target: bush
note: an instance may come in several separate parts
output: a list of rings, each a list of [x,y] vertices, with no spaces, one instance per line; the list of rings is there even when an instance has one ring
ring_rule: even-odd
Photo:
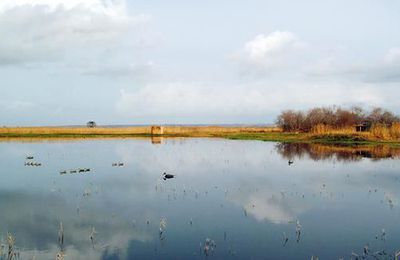
[[[390,128],[390,134],[392,138],[396,139],[400,139],[400,122],[395,122],[395,124],[394,122]]]
[[[306,112],[293,110],[285,110],[278,116],[276,122],[279,127],[288,132],[306,132],[319,133],[337,130],[344,130],[348,133],[356,131],[354,128],[356,124],[366,123],[368,125],[375,125],[374,135],[387,137],[399,134],[400,122],[400,118],[392,113],[381,108],[375,108],[368,113],[364,112],[361,108],[357,107],[346,109],[335,107],[318,107],[310,109]],[[390,128],[393,130],[389,130],[384,128]]]
[[[375,138],[386,140],[390,139],[391,135],[390,133],[390,129],[383,124],[376,124],[371,127],[370,132]]]

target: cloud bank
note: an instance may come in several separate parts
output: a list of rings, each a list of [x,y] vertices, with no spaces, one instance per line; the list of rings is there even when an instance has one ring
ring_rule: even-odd
[[[117,111],[122,115],[151,117],[160,116],[168,117],[175,116],[193,117],[200,116],[226,116],[230,117],[237,116],[263,116],[277,113],[281,109],[286,109],[290,103],[292,108],[300,108],[320,105],[335,104],[371,104],[380,105],[384,100],[384,96],[375,89],[366,85],[353,86],[349,89],[348,85],[336,84],[325,84],[323,89],[319,84],[296,83],[292,85],[279,87],[260,84],[226,87],[215,86],[211,87],[193,83],[187,84],[179,82],[165,84],[149,85],[134,91],[121,90],[120,98],[116,105]]]
[[[90,53],[96,54],[109,48],[120,46],[119,41],[125,37],[136,26],[147,22],[150,17],[143,15],[134,16],[129,14],[124,1],[78,0],[63,1],[59,0],[20,0],[16,1],[6,0],[0,2],[0,33],[2,37],[0,44],[0,65],[12,65],[63,60],[66,56],[70,58]]]

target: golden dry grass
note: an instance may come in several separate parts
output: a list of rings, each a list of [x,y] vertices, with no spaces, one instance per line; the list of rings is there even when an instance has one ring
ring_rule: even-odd
[[[311,132],[311,136],[328,136],[326,135],[335,136],[352,136],[355,138],[357,138],[374,141],[396,141],[400,140],[400,123],[395,123],[391,126],[379,125],[373,125],[369,131],[361,132],[357,132],[354,127],[342,128],[338,129],[323,125],[318,125],[312,128]]]
[[[281,132],[282,130],[276,127],[234,127],[212,126],[168,126],[164,128],[164,135],[181,135],[200,136],[204,135],[209,136],[216,136],[225,134],[240,133],[262,133]]]
[[[6,137],[19,136],[23,137],[32,136],[74,136],[72,135],[81,136],[91,136],[95,135],[104,136],[108,136],[151,135],[151,126],[139,126],[135,127],[125,127],[111,128],[97,127],[93,128],[81,127],[4,127],[0,128],[0,136]],[[281,128],[271,127],[233,127],[211,126],[163,126],[163,135],[170,136],[216,136],[229,133],[256,133],[281,132]]]

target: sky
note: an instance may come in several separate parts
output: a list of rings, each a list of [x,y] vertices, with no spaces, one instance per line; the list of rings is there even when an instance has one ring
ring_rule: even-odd
[[[0,126],[80,125],[92,120],[100,125],[119,124],[128,125],[143,124],[272,124],[280,111],[287,109],[307,109],[317,106],[361,106],[367,109],[380,106],[400,114],[400,35],[400,2],[396,0],[305,0],[299,1],[245,0],[53,0],[0,0]]]

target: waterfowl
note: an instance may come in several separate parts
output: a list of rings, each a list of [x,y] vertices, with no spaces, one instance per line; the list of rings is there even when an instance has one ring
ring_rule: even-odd
[[[288,164],[289,166],[295,162],[291,160],[290,161],[289,159]]]
[[[171,179],[175,177],[175,176],[171,174],[167,174],[165,171],[163,174],[163,178],[164,180],[169,179]]]
[[[60,175],[66,174],[68,172],[66,170],[62,170],[61,172],[60,170]]]

